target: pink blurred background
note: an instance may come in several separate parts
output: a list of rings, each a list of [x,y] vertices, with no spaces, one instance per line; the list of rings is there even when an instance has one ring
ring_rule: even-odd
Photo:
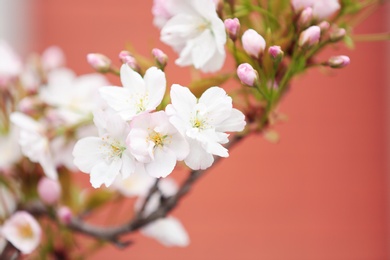
[[[184,224],[191,238],[191,245],[186,248],[166,248],[155,241],[137,234],[130,236],[136,243],[127,249],[119,250],[110,245],[94,254],[90,259],[204,259],[280,259],[303,260],[389,259],[389,155],[389,82],[385,74],[389,72],[389,42],[358,42],[354,51],[348,50],[341,46],[322,55],[324,59],[333,53],[350,55],[352,63],[349,67],[324,74],[321,70],[315,69],[295,80],[288,96],[282,103],[278,111],[288,115],[288,121],[275,127],[281,138],[279,144],[271,144],[260,136],[252,136],[231,150],[229,159],[223,160],[201,180],[173,213]],[[31,6],[31,19],[36,28],[29,32],[35,38],[27,49],[39,51],[52,44],[62,47],[67,57],[67,65],[79,74],[92,72],[85,59],[86,54],[92,52],[104,53],[116,61],[117,54],[130,42],[141,54],[148,55],[153,47],[159,47],[169,54],[171,62],[167,69],[168,81],[186,85],[189,81],[188,69],[175,68],[173,61],[177,56],[168,47],[159,42],[159,32],[152,24],[151,1],[116,0],[51,1],[37,0]],[[355,33],[372,33],[389,31],[389,14],[384,6],[356,29]]]

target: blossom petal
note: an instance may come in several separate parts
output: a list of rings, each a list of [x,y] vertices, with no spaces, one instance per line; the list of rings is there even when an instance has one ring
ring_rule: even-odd
[[[197,102],[197,99],[191,92],[188,88],[177,84],[173,84],[170,92],[171,102],[173,106],[177,112],[182,118],[182,119],[186,121],[190,119],[190,115],[193,109]]]
[[[136,111],[134,107],[135,106],[131,104],[131,93],[132,92],[127,89],[119,87],[110,86],[108,87],[103,87],[99,88],[99,90],[100,94],[105,101],[106,101],[109,106],[119,113],[120,116],[125,120],[130,120],[136,115]]]
[[[195,140],[188,138],[188,141],[190,145],[190,151],[189,155],[185,158],[185,164],[193,170],[206,169],[212,165],[214,161],[214,159],[213,155],[209,153],[202,147],[200,143]]]
[[[216,131],[223,132],[239,132],[243,130],[246,124],[245,118],[244,114],[240,111],[236,109],[233,108],[229,117],[218,125],[216,127]]]
[[[162,244],[168,247],[176,246],[181,247],[185,247],[189,245],[189,237],[186,231],[180,222],[176,218],[172,217],[164,217],[166,218],[159,219],[147,225],[141,229],[141,233],[146,236],[153,238],[157,240]]]
[[[140,74],[131,69],[127,64],[123,64],[121,67],[120,72],[120,76],[122,84],[124,88],[129,90],[130,92],[131,93],[136,92],[140,92],[145,93],[145,84]]]
[[[111,162],[112,163],[107,164],[105,161],[101,162],[93,167],[91,171],[90,177],[90,181],[92,185],[94,188],[99,188],[103,183],[107,187],[109,187],[115,180],[122,166],[122,160],[118,158],[114,158]]]
[[[132,175],[135,171],[136,165],[134,158],[129,154],[125,151],[122,156],[122,166],[121,170],[122,178],[127,178]]]
[[[74,157],[74,163],[81,171],[86,173],[90,173],[93,167],[101,162],[104,158],[104,154],[102,148],[105,143],[101,138],[97,137],[85,137],[87,138],[80,139],[75,145],[72,153]]]
[[[145,73],[144,79],[146,87],[149,97],[149,103],[147,107],[147,110],[154,110],[161,102],[164,96],[166,89],[166,80],[164,72],[163,72],[155,67],[150,67]]]
[[[164,149],[158,148],[154,150],[154,160],[149,163],[145,164],[145,169],[148,174],[156,178],[168,176],[173,170],[176,164],[176,156],[174,152],[173,152],[169,149]]]

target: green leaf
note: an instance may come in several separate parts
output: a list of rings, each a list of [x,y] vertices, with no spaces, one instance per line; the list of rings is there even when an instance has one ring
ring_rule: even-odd
[[[344,36],[343,40],[345,44],[348,48],[353,49],[355,46],[353,39],[349,35],[345,35],[347,36]]]

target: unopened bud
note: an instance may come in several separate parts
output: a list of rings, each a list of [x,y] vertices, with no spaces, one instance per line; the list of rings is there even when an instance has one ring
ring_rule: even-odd
[[[343,28],[338,28],[334,30],[330,33],[329,37],[332,42],[336,42],[342,39],[343,39],[346,34],[346,30]]]
[[[93,68],[97,71],[103,73],[107,72],[110,70],[111,64],[111,60],[107,57],[104,55],[97,53],[91,53],[87,55],[87,60],[88,62],[91,66]]]
[[[284,52],[282,51],[280,46],[275,46],[277,45],[269,47],[268,51],[271,57],[274,61],[280,62],[282,59],[284,55]]]
[[[60,221],[64,224],[69,224],[71,221],[73,215],[70,209],[66,206],[61,206],[57,211],[57,216]]]
[[[321,32],[323,32],[327,31],[330,27],[330,26],[329,22],[325,21],[323,21],[317,25],[320,27]]]
[[[58,202],[59,199],[61,195],[61,187],[58,181],[50,179],[46,177],[42,177],[44,178],[41,178],[38,184],[38,194],[40,198],[45,204],[49,205],[53,205]]]
[[[301,32],[299,39],[298,45],[301,47],[310,47],[318,43],[320,38],[321,30],[319,26],[311,26],[305,30]]]
[[[243,47],[246,52],[246,53],[255,58],[259,58],[262,53],[263,53],[266,46],[266,43],[263,37],[254,30],[253,29],[249,29],[244,32],[244,33],[241,40],[242,40]]]
[[[32,116],[37,114],[38,113],[42,112],[44,108],[44,104],[40,98],[37,98],[39,97],[35,95],[33,96],[28,96],[24,98],[19,102],[18,107],[21,112],[28,115]]]
[[[136,60],[133,55],[129,52],[125,50],[124,50],[119,53],[119,58],[122,62],[122,63],[126,64],[135,71],[139,72],[140,70],[140,68]]]
[[[246,85],[250,86],[254,86],[255,83],[258,79],[258,75],[257,71],[253,69],[253,68],[250,64],[246,63],[242,63],[244,64],[240,64],[237,69],[237,74],[241,82]]]
[[[301,13],[298,20],[298,25],[302,26],[300,27],[304,27],[309,26],[313,18],[313,9],[310,7],[306,7]]]
[[[350,59],[349,57],[344,55],[339,55],[341,56],[334,56],[329,59],[327,63],[327,65],[333,68],[341,68],[345,67],[350,64]]]
[[[157,48],[153,48],[155,49],[152,49],[152,54],[155,59],[156,62],[159,68],[163,70],[167,64],[168,61],[168,57],[164,52]]]
[[[229,37],[234,41],[237,39],[237,35],[240,28],[240,23],[238,19],[236,18],[231,19],[229,18],[224,21],[225,28],[228,33]]]

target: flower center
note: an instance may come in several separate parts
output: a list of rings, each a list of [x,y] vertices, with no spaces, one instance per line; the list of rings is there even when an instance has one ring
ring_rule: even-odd
[[[18,232],[21,237],[25,239],[28,239],[33,237],[34,236],[33,231],[30,225],[28,224],[22,224],[18,226]]]
[[[122,145],[119,141],[115,140],[111,140],[111,137],[107,135],[104,136],[100,138],[106,143],[104,143],[102,148],[104,149],[108,160],[117,157],[121,158],[123,153],[126,149],[126,147]]]
[[[169,137],[168,135],[164,135],[160,133],[153,131],[149,136],[149,140],[151,140],[155,144],[154,148],[159,147],[165,146],[164,145],[165,140]]]

